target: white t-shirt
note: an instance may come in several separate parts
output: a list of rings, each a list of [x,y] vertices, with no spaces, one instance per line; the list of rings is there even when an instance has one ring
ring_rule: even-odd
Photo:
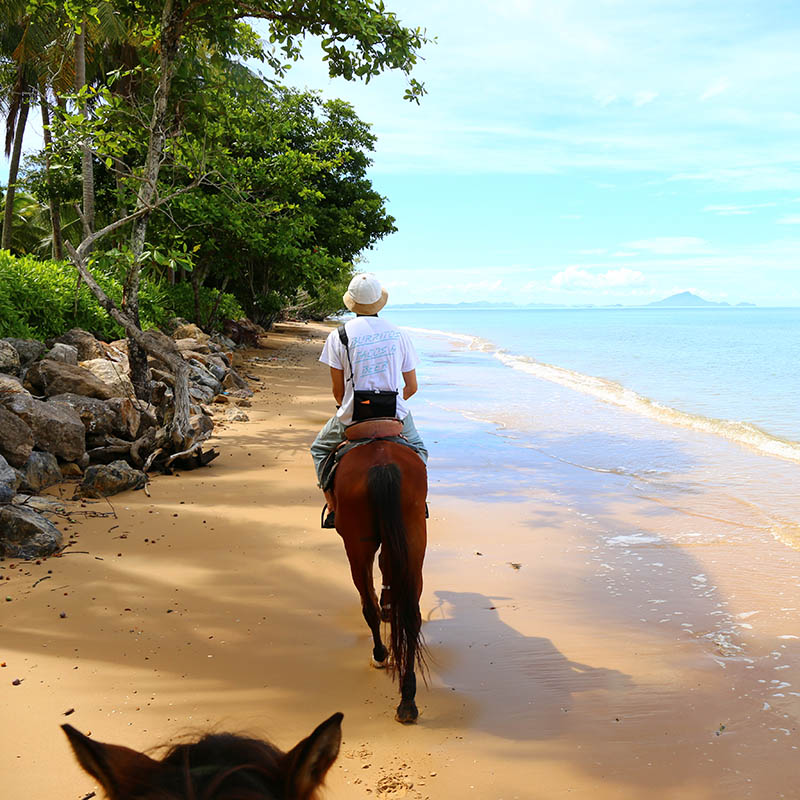
[[[359,316],[346,322],[346,328],[356,390],[369,390],[398,391],[396,416],[403,420],[409,412],[408,404],[402,397],[403,380],[402,373],[415,369],[419,360],[409,336],[390,322],[371,316]],[[344,399],[336,416],[345,424],[352,423],[353,403],[353,383],[350,379],[350,366],[345,348],[339,337],[337,329],[329,334],[319,360],[330,366],[344,371],[345,383]]]

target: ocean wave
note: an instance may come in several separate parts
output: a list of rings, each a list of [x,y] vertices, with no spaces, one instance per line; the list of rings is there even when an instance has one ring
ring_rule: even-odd
[[[720,419],[694,414],[663,405],[614,381],[581,373],[565,368],[538,361],[528,356],[515,355],[499,348],[493,343],[475,336],[432,329],[404,328],[410,331],[426,335],[441,337],[464,344],[469,350],[490,353],[502,363],[511,368],[590,396],[607,403],[650,418],[659,422],[718,436],[753,449],[763,454],[800,463],[800,443],[771,435],[750,423],[732,420]]]

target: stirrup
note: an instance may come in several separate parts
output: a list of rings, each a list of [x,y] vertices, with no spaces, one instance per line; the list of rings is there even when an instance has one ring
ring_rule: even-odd
[[[335,529],[335,513],[336,512],[332,511],[326,514],[328,507],[326,502],[322,509],[321,516],[321,529]]]

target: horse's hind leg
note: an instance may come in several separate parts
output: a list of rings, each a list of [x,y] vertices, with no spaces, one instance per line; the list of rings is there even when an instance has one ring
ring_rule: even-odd
[[[378,602],[374,587],[373,578],[374,550],[371,554],[364,553],[362,549],[359,553],[351,553],[350,549],[346,547],[351,566],[351,574],[362,601],[362,613],[373,637],[372,665],[378,668],[385,667],[388,652],[382,641],[380,629],[381,620]]]

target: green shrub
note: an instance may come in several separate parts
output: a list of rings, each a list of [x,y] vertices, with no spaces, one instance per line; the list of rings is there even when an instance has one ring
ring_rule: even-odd
[[[57,336],[74,327],[83,328],[104,339],[115,339],[123,336],[123,331],[101,307],[89,289],[82,283],[78,289],[76,270],[70,263],[39,260],[30,256],[16,257],[5,251],[0,251],[0,337],[12,337],[46,339]],[[194,298],[191,286],[185,283],[171,286],[164,282],[152,282],[144,280],[140,288],[140,317],[143,328],[162,327],[171,317],[180,316],[195,322]],[[117,303],[121,303],[122,285],[110,266],[95,261],[93,274],[106,293]],[[215,327],[221,327],[221,319],[243,317],[242,309],[232,295],[223,294],[217,311]],[[204,287],[200,290],[201,325],[206,323],[219,294],[218,290]]]

